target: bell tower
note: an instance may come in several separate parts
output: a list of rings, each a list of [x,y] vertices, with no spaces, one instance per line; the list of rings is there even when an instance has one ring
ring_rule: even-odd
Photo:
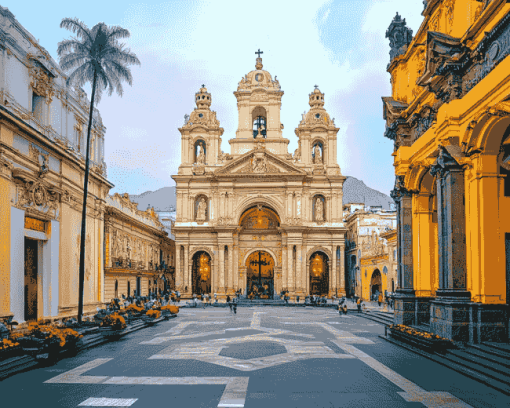
[[[185,115],[185,124],[179,130],[181,134],[181,165],[179,168],[179,174],[203,174],[207,166],[215,166],[218,162],[218,157],[221,153],[221,137],[224,131],[216,117],[216,112],[210,110],[212,98],[204,84],[195,95],[195,100],[197,107],[192,111],[190,115]]]
[[[304,114],[302,119],[295,131],[296,136],[298,136],[298,151],[296,152],[300,162],[306,166],[311,166],[319,174],[323,171],[327,174],[340,174],[340,169],[337,163],[337,134],[340,128],[336,128],[334,122],[330,117],[324,107],[324,94],[319,89],[316,84],[314,90],[309,95],[309,100],[310,110]]]
[[[236,157],[260,146],[277,155],[287,155],[289,140],[282,137],[283,125],[280,120],[281,99],[284,93],[281,89],[279,82],[275,77],[273,81],[271,74],[263,69],[262,59],[259,55],[263,53],[260,49],[257,53],[255,69],[243,77],[238,85],[238,89],[234,93],[237,99],[238,113],[238,126],[235,139],[230,140],[232,156]]]

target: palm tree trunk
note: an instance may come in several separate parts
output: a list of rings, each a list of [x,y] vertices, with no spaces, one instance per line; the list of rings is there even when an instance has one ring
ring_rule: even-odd
[[[95,71],[93,80],[91,101],[90,106],[89,121],[87,133],[86,150],[86,160],[84,180],[84,193],[82,213],[81,238],[80,245],[80,256],[79,279],[79,290],[78,313],[78,324],[82,323],[84,300],[84,290],[85,268],[86,226],[86,215],[88,190],[89,168],[90,137],[92,124],[94,101],[96,88],[97,74]]]

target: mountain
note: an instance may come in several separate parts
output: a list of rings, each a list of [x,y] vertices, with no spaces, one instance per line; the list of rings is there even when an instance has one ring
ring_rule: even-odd
[[[139,195],[130,195],[131,201],[138,203],[138,210],[145,210],[149,207],[154,207],[154,211],[171,211],[171,206],[174,210],[176,206],[176,187],[174,186],[172,187],[164,187],[159,189],[155,191],[148,191],[143,193]]]
[[[354,203],[365,203],[366,206],[382,206],[382,209],[389,210],[393,200],[387,195],[371,188],[367,187],[364,182],[353,177],[348,176],[344,183],[343,193],[343,204]],[[137,202],[139,210],[146,210],[149,206],[154,207],[155,211],[171,211],[170,207],[176,208],[176,201],[175,186],[171,187],[164,187],[155,191],[148,191],[138,195],[130,195],[131,201]]]
[[[386,210],[390,210],[390,205],[394,203],[393,199],[387,195],[365,185],[364,182],[353,177],[347,176],[343,186],[343,204],[354,203],[365,203],[365,206],[382,206],[382,209]]]

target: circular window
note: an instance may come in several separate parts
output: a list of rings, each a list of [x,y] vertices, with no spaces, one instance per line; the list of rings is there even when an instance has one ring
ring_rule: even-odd
[[[261,74],[257,74],[255,77],[255,78],[258,82],[262,81],[263,77],[263,75]]]
[[[320,114],[316,114],[315,116],[318,120],[320,118]]]
[[[201,118],[203,117],[203,114],[201,113],[200,112],[198,116]]]

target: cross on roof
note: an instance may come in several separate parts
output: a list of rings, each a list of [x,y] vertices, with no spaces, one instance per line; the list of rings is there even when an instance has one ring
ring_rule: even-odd
[[[261,52],[259,48],[257,52],[254,53],[257,54],[258,54],[258,58],[260,58],[260,54],[264,53],[262,51]]]
[[[318,85],[313,86],[316,88],[314,89],[318,89]]]

